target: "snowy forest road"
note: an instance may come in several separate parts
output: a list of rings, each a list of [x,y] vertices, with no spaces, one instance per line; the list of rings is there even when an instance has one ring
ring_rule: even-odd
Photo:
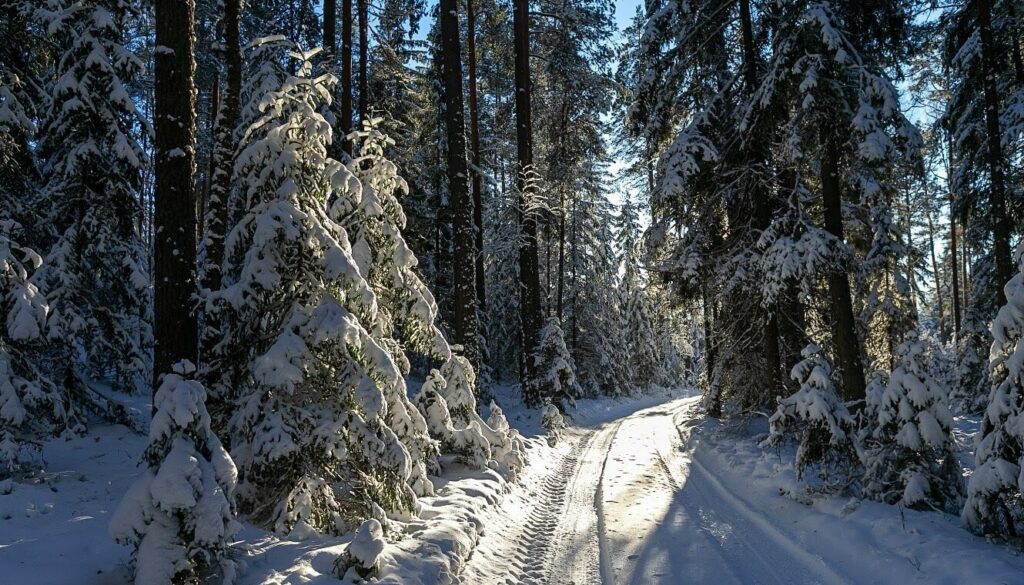
[[[522,489],[515,489],[498,510],[460,577],[462,584],[539,585],[793,583],[837,584],[847,582],[735,495],[694,456],[687,432],[696,415],[697,399],[692,397],[672,400],[590,428],[569,428],[551,460],[529,466],[524,472]]]

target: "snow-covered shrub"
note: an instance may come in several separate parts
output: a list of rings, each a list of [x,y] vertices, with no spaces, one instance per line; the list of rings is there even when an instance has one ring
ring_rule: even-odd
[[[800,352],[804,359],[796,364],[791,371],[791,378],[800,384],[799,390],[787,398],[779,398],[777,410],[770,418],[770,434],[761,444],[766,447],[776,445],[787,437],[795,438],[798,442],[795,464],[799,476],[803,476],[807,467],[812,464],[818,464],[820,474],[825,482],[844,481],[849,475],[850,467],[856,463],[856,450],[854,444],[855,423],[844,403],[837,396],[832,378],[832,368],[818,345],[810,344]]]
[[[446,402],[454,424],[461,426],[467,425],[477,416],[476,403],[476,374],[468,359],[461,355],[462,347],[457,345],[452,348],[454,354],[442,366],[440,373],[445,380],[445,384],[441,392]]]
[[[340,579],[349,579],[354,580],[358,578],[369,580],[377,576],[380,568],[380,556],[386,548],[386,542],[383,536],[383,530],[380,522],[371,518],[361,524],[349,545],[335,563],[334,574]],[[354,576],[345,576],[350,571],[354,571]]]
[[[128,491],[111,520],[110,533],[118,542],[133,546],[135,565],[135,583],[139,585],[179,584],[199,580],[204,583],[229,582],[233,579],[234,565],[226,555],[230,540],[240,527],[234,520],[233,503],[237,477],[234,463],[210,428],[210,418],[205,407],[206,392],[202,384],[194,379],[195,367],[188,360],[175,364],[173,373],[165,374],[154,398],[155,409],[149,436],[150,442],[144,453],[147,469]]]
[[[279,532],[345,532],[383,509],[397,515],[415,510],[416,491],[429,492],[424,462],[431,450],[424,420],[407,398],[405,383],[395,355],[397,344],[383,341],[390,332],[381,318],[377,299],[353,254],[347,230],[327,213],[328,200],[355,210],[362,200],[358,182],[344,166],[326,155],[332,128],[322,115],[336,79],[329,75],[311,78],[311,56],[280,36],[257,40],[246,50],[249,64],[242,116],[245,127],[237,159],[230,208],[242,212],[226,240],[225,283],[221,290],[210,292],[207,305],[217,310],[225,332],[213,355],[225,377],[217,383],[218,402],[230,409],[228,432],[239,471],[239,508],[256,521]]]
[[[416,398],[416,403],[427,422],[430,435],[440,443],[442,453],[454,455],[463,463],[479,469],[492,468],[511,478],[522,468],[524,461],[524,447],[518,432],[510,428],[500,408],[493,404],[489,420],[485,422],[477,412],[472,386],[474,377],[472,367],[464,357],[455,355],[445,365],[443,370],[448,372],[448,380],[439,370],[431,370]],[[453,408],[449,399],[459,406]]]
[[[525,464],[525,446],[517,430],[510,427],[508,421],[501,408],[492,400],[489,407],[490,413],[483,430],[493,430],[493,434],[490,438],[493,459],[499,466],[498,471],[507,477],[515,477]]]
[[[575,406],[575,399],[581,395],[581,390],[576,377],[572,358],[565,345],[564,336],[557,317],[551,316],[547,320],[539,335],[539,342],[534,354],[536,378],[527,382],[532,388],[525,389],[525,396],[539,398],[542,404],[549,402],[563,411],[569,407]]]
[[[1015,253],[1018,271],[1003,288],[1007,302],[999,311],[991,327],[993,341],[990,352],[990,377],[992,386],[975,453],[977,466],[969,481],[962,517],[968,527],[976,532],[1007,537],[1019,537],[1024,524],[1024,442],[1024,245],[1019,245]]]
[[[121,389],[132,390],[138,381],[148,380],[149,353],[152,342],[146,248],[138,228],[142,211],[139,203],[148,156],[137,140],[137,128],[149,129],[149,123],[138,111],[125,86],[129,79],[143,70],[143,62],[122,44],[122,27],[131,9],[129,3],[92,0],[65,2],[54,0],[41,3],[37,15],[61,54],[54,65],[56,80],[51,89],[52,104],[40,130],[39,151],[45,182],[35,206],[45,210],[46,235],[39,250],[46,259],[33,278],[51,301],[46,334],[53,344],[53,366],[62,370],[60,377],[71,380],[81,357],[85,357],[88,375],[108,379]]]
[[[12,472],[31,460],[30,440],[36,435],[50,430],[51,423],[63,421],[65,413],[63,397],[31,354],[39,345],[49,309],[46,298],[30,280],[31,271],[39,266],[41,259],[33,250],[20,246],[12,239],[20,226],[13,221],[0,218],[0,475]]]
[[[543,405],[541,412],[541,426],[548,430],[547,441],[550,446],[554,446],[560,438],[562,429],[566,426],[564,419],[559,408],[550,402]]]
[[[872,384],[864,434],[866,446],[864,453],[865,477],[863,491],[868,497],[892,504],[899,502],[907,506],[947,508],[959,506],[958,497],[961,492],[959,469],[952,452],[953,444],[951,432],[953,421],[947,405],[949,389],[929,373],[929,356],[926,344],[911,330],[897,349],[898,362],[880,395],[876,384]]]

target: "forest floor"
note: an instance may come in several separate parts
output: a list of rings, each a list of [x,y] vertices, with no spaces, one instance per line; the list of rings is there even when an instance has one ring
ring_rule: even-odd
[[[764,450],[756,445],[768,430],[764,419],[722,422],[706,419],[691,391],[661,392],[623,400],[582,400],[554,446],[548,446],[536,412],[523,408],[511,388],[500,387],[495,396],[527,442],[528,463],[516,483],[507,483],[494,473],[469,470],[448,459],[445,476],[434,479],[437,496],[421,498],[420,516],[395,522],[401,536],[386,548],[380,583],[410,585],[493,585],[800,584],[825,583],[1019,584],[1024,582],[1024,558],[1012,549],[968,534],[955,516],[809,493],[794,474],[792,449]],[[141,469],[136,465],[146,437],[123,426],[95,424],[85,437],[47,442],[43,449],[47,472],[0,484],[0,583],[18,585],[123,585],[129,582],[128,550],[106,536],[110,514]],[[240,585],[336,584],[331,567],[350,537],[283,538],[246,524],[234,551],[242,566]],[[956,430],[966,468],[977,422],[961,417]]]
[[[718,584],[858,584],[862,583],[991,584],[1024,582],[1024,559],[1015,551],[968,534],[956,517],[937,512],[921,512],[873,502],[811,494],[795,479],[792,450],[763,450],[756,445],[768,430],[764,419],[722,423],[702,417],[697,396],[666,397],[661,404],[640,409],[636,403],[598,408],[601,403],[587,405],[550,453],[532,459],[521,484],[485,520],[485,532],[460,579],[466,584]],[[961,434],[958,438],[969,447],[972,436]],[[962,420],[960,427],[972,430],[971,420]]]

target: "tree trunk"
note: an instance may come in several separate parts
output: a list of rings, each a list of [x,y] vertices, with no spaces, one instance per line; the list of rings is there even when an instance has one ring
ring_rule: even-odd
[[[990,179],[990,211],[993,228],[996,275],[1000,290],[997,306],[1004,304],[1005,300],[1002,296],[1003,285],[1010,280],[1012,274],[1010,244],[1010,230],[1005,201],[1005,185],[999,114],[999,97],[996,85],[995,61],[989,0],[978,0],[977,4],[981,50],[981,63],[984,93]]]
[[[828,285],[830,297],[832,341],[835,347],[836,356],[843,383],[843,398],[847,400],[855,400],[864,398],[866,385],[861,361],[860,350],[852,304],[852,297],[847,274],[843,269],[828,274]],[[838,165],[839,161],[838,149],[832,137],[827,137],[823,157],[821,179],[826,230],[842,242],[844,241],[843,228],[841,191]]]
[[[195,147],[196,135],[194,37],[194,0],[157,0],[155,4],[156,45],[154,74],[155,80],[155,198],[154,295],[155,351],[153,389],[155,393],[162,375],[170,371],[173,364],[186,359],[196,363],[198,354],[197,323],[192,300],[195,291],[196,239]]]
[[[220,104],[220,73],[218,69],[214,72],[210,90],[209,115],[208,121],[213,143],[208,156],[203,188],[197,202],[197,232],[202,238],[206,233],[206,211],[209,206],[210,197],[216,163],[215,155],[217,138],[217,129]]]
[[[480,147],[479,118],[477,93],[478,89],[475,21],[476,19],[474,0],[467,0],[467,37],[470,126],[470,133],[472,164],[471,174],[472,180],[471,185],[474,210],[474,222],[476,233],[476,288],[478,305],[482,311],[486,306],[485,276],[484,267],[483,238],[482,199],[482,185]]]
[[[540,287],[536,213],[530,208],[533,188],[528,176],[533,170],[533,163],[529,52],[529,0],[514,0],[515,98],[517,151],[517,185],[522,232],[519,254],[520,281],[520,314],[523,337],[523,370],[521,380],[528,391],[525,397],[527,403],[532,406],[540,405],[540,397],[530,390],[532,384],[526,383],[536,379],[536,367],[534,355],[538,342],[542,319],[540,296]]]
[[[447,146],[447,172],[451,205],[454,243],[453,279],[454,293],[454,330],[456,342],[462,345],[466,356],[479,372],[480,354],[477,343],[478,323],[476,299],[476,241],[473,217],[473,203],[468,190],[468,166],[467,168],[460,43],[457,0],[441,0],[439,8]]]
[[[368,0],[357,0],[358,4],[359,48],[359,54],[358,107],[358,111],[360,123],[368,117],[368,75],[367,71],[368,63]]]
[[[930,253],[938,307],[940,330],[943,329],[942,324],[945,319],[944,306],[945,299],[942,291],[941,274],[937,260],[935,240],[935,228],[931,210],[929,208],[927,212],[927,217],[929,232]]]
[[[333,58],[336,48],[336,27],[337,15],[336,0],[323,0],[323,47],[328,59]]]
[[[211,186],[206,210],[205,243],[206,258],[203,273],[203,288],[210,291],[220,290],[222,283],[222,267],[225,253],[224,240],[229,229],[228,197],[235,156],[235,144],[234,135],[237,123],[241,86],[241,53],[239,32],[240,0],[224,0],[222,22],[224,38],[224,54],[227,82],[220,104],[215,127],[215,143],[211,161]],[[201,338],[201,357],[205,362],[209,351],[219,340],[220,325],[216,320],[215,314],[207,314]]]
[[[560,220],[558,234],[559,241],[558,256],[557,308],[557,316],[560,323],[562,322],[563,312],[564,279],[565,259],[566,214],[565,205],[565,192],[563,187],[560,194]]]
[[[952,175],[953,171],[953,145],[952,137],[948,136],[948,166],[946,171],[948,190],[948,196],[950,212],[949,216],[950,226],[950,241],[952,288],[952,300],[953,320],[954,340],[959,341],[960,334],[961,316],[960,265],[958,258],[958,248],[956,222],[954,207],[955,200]]]
[[[352,62],[353,42],[352,19],[352,0],[342,0],[341,61],[342,59],[340,128],[342,134],[341,138],[342,150],[351,157],[352,154],[352,145],[347,135],[352,131],[353,105]]]

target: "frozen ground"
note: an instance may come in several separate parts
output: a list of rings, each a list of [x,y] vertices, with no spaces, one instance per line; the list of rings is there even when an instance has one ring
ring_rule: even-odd
[[[513,584],[776,584],[833,583],[1024,584],[1024,559],[1004,546],[988,543],[965,532],[954,517],[853,500],[807,497],[793,475],[791,452],[758,449],[757,437],[765,432],[763,423],[718,423],[701,418],[696,398],[685,393],[661,393],[627,401],[583,400],[554,448],[547,445],[535,414],[515,406],[515,397],[504,387],[497,394],[511,422],[527,436],[529,462],[518,483],[508,484],[492,473],[472,472],[450,462],[444,477],[436,479],[437,498],[424,498],[420,517],[404,525],[404,535],[386,549],[383,583],[409,585],[460,582],[466,585]],[[53,441],[44,446],[48,472],[20,482],[0,482],[0,583],[17,585],[126,584],[128,551],[106,535],[110,513],[139,469],[134,465],[145,440],[122,426],[96,426],[86,438]],[[283,539],[248,526],[236,550],[245,567],[242,585],[338,583],[331,575],[332,563],[348,542],[346,538]],[[958,420],[958,441],[969,442],[974,428],[970,419]]]
[[[487,529],[461,577],[464,584],[689,584],[967,584],[1024,584],[1024,560],[1013,550],[978,539],[962,529],[957,518],[937,513],[924,513],[866,501],[808,497],[793,475],[792,453],[760,450],[755,439],[766,431],[763,424],[722,425],[699,417],[697,397],[666,397],[661,404],[631,411],[629,404],[601,410],[601,403],[586,405],[577,427],[567,430],[560,445],[530,462],[522,483],[486,520]]]

